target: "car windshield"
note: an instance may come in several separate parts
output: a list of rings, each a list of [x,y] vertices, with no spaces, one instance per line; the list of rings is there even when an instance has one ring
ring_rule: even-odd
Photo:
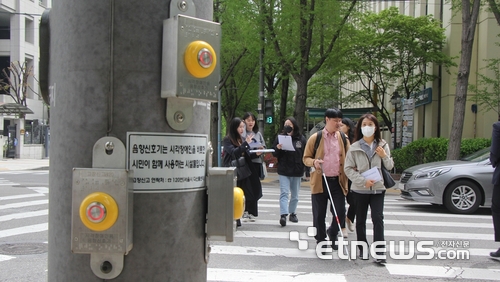
[[[466,161],[476,162],[480,162],[489,158],[490,152],[490,147],[487,147],[469,155],[462,158],[461,159],[461,160]]]

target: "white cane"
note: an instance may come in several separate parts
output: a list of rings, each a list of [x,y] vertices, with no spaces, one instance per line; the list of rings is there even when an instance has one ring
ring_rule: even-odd
[[[331,194],[328,182],[325,174],[323,170],[322,164],[320,162],[320,167],[322,171],[322,175],[324,179],[326,186],[330,199],[332,207],[334,211],[335,218],[338,226],[337,241],[338,243],[338,237],[343,236],[341,231],[341,227],[340,223],[336,210],[332,195]],[[349,251],[347,245],[343,245],[344,249],[346,252],[349,262],[351,259],[349,253]],[[334,238],[330,238],[331,240]],[[331,243],[334,244],[334,242]]]

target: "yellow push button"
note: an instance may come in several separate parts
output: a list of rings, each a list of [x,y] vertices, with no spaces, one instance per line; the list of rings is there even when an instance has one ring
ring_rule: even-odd
[[[81,203],[79,211],[81,222],[88,228],[94,231],[104,231],[112,227],[116,221],[118,217],[119,210],[116,202],[113,197],[106,193],[102,192],[95,192],[88,195]]]
[[[213,72],[215,68],[217,63],[217,59],[216,54],[214,50],[211,45],[204,41],[198,40],[199,41],[194,41],[189,44],[185,51],[184,57],[184,61],[186,68],[191,75],[197,78],[204,78],[209,76]]]
[[[245,200],[244,193],[242,189],[238,187],[234,187],[234,199],[233,216],[235,220],[240,219],[243,215],[245,208]]]

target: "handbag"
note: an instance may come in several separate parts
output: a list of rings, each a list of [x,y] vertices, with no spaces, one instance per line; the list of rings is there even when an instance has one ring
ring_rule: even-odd
[[[381,166],[381,170],[384,183],[384,185],[386,188],[390,188],[396,185],[396,184],[390,173],[385,167],[382,162]]]
[[[242,156],[237,159],[231,161],[231,165],[232,167],[236,167],[237,179],[240,180],[244,179],[250,176],[252,173],[244,157]]]
[[[266,178],[268,174],[267,172],[266,163],[264,162],[262,162],[261,171],[261,175],[260,180],[262,180]]]

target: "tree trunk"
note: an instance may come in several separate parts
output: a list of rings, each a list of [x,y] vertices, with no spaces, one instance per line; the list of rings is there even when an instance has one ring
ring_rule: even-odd
[[[474,0],[471,11],[471,9],[469,0],[462,0],[462,29],[461,52],[461,58],[458,73],[456,87],[456,93],[454,105],[454,111],[452,125],[449,140],[449,145],[447,153],[447,160],[459,160],[465,112],[465,108],[467,97],[468,79],[469,79],[471,59],[477,20],[480,6],[480,0]]]
[[[296,98],[295,103],[294,116],[301,130],[301,132],[304,131],[305,117],[306,106],[307,96],[307,87],[308,79],[305,73],[301,73],[293,76],[296,82],[297,86]]]
[[[282,129],[285,119],[287,118],[286,113],[288,96],[289,78],[287,78],[282,80],[281,85],[281,91],[280,108],[278,121],[276,123],[278,126],[278,130],[279,132],[281,128]]]

